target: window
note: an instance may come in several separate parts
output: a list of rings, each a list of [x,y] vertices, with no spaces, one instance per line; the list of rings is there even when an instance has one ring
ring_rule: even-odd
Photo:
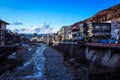
[[[105,29],[107,29],[107,26],[102,26],[103,31]]]
[[[99,30],[100,28],[100,26],[95,26],[95,30]]]
[[[98,29],[99,29],[100,26],[95,26],[97,30]]]
[[[95,33],[96,37],[97,36],[101,33]]]

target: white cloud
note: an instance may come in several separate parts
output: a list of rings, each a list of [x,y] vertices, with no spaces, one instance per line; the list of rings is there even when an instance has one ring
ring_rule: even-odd
[[[54,28],[56,29],[52,29],[52,33],[57,33],[57,30],[58,32],[59,28]]]
[[[46,25],[45,23],[43,24],[39,27],[33,26],[29,28],[27,28],[15,29],[11,30],[14,32],[21,33],[29,33],[27,34],[32,33],[43,34],[54,33],[55,33],[60,29],[56,28],[52,28],[48,25]]]
[[[13,25],[23,25],[23,23],[21,22],[14,22]]]
[[[44,22],[41,26],[42,29],[46,29],[50,28],[50,26],[45,24]]]

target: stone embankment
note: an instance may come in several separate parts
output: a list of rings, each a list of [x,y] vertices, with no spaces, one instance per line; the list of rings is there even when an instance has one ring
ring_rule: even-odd
[[[116,76],[116,73],[113,72],[117,71],[117,75],[119,72],[120,74],[120,57],[119,50],[102,49],[98,48],[93,48],[85,46],[81,46],[77,44],[60,44],[53,47],[54,48],[61,52],[64,57],[65,64],[66,64],[74,69],[76,73],[82,73],[81,71],[83,70],[83,72],[87,72],[88,73],[88,72],[92,74],[105,73],[111,73],[109,74],[114,73]],[[80,77],[80,75],[84,76],[88,74],[83,73],[84,74],[79,74]]]
[[[88,64],[90,65],[97,66],[99,66],[97,67],[102,66],[115,69],[116,68],[120,68],[120,63],[119,65],[120,61],[120,55],[118,51],[116,50],[105,49],[95,48],[88,47],[82,46],[75,44],[60,44],[53,47],[58,50],[62,53],[66,60],[69,59],[73,59],[73,61],[75,60],[77,62],[82,62],[80,63],[88,62],[86,63],[85,64],[86,64],[90,63]]]

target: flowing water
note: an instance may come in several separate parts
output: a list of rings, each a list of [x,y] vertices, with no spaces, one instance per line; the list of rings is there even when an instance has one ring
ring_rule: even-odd
[[[27,50],[29,51],[28,55],[26,52],[25,57],[25,62],[20,66],[13,70],[14,71],[7,72],[1,76],[0,75],[0,80],[74,80],[73,76],[74,75],[70,73],[69,69],[65,66],[64,66],[62,62],[63,62],[63,57],[59,52],[52,48],[51,48],[44,44],[40,44],[42,45],[38,46],[36,51],[35,51],[31,49]]]

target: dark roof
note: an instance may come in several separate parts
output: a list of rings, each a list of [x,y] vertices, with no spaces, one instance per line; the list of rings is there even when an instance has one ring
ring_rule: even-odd
[[[5,21],[1,20],[0,21],[1,22],[9,25],[9,23]]]

